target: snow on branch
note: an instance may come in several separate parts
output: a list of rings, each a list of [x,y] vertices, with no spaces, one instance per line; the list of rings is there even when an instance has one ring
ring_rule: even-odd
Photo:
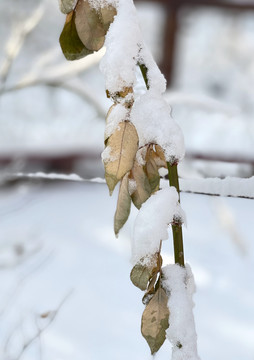
[[[241,198],[254,199],[254,177],[246,178],[227,177],[224,179],[217,178],[195,179],[180,179],[181,191],[186,192],[200,194],[229,197],[237,197]]]
[[[249,178],[244,178],[228,177],[224,179],[217,178],[195,179],[180,179],[181,192],[213,196],[232,197],[239,198],[254,199],[254,176]],[[83,178],[76,174],[64,174],[48,173],[38,172],[36,173],[23,173],[5,174],[3,183],[4,182],[29,179],[42,180],[81,182],[89,182],[105,184],[105,179],[99,177],[90,179]],[[164,188],[164,184],[169,184],[165,179],[163,184],[162,180],[162,185]]]

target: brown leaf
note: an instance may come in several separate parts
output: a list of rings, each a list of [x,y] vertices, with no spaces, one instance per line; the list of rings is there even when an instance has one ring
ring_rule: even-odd
[[[148,146],[148,147],[146,155],[146,160],[145,171],[147,175],[151,188],[151,193],[153,193],[159,189],[160,177],[159,172],[159,168],[164,167],[166,168],[167,166],[164,153],[162,148],[158,145],[154,145],[152,144]]]
[[[103,7],[100,9],[100,13],[102,21],[104,27],[105,33],[107,32],[111,23],[113,22],[114,18],[114,17],[117,13],[116,8],[111,5],[107,5],[109,6]]]
[[[166,337],[166,330],[169,326],[169,310],[167,305],[168,301],[168,298],[165,292],[160,286],[149,302],[144,311],[142,317],[141,331],[149,346],[152,354],[158,351],[164,342]]]
[[[148,283],[151,277],[153,272],[153,268],[150,267],[142,264],[137,263],[133,268],[130,275],[131,280],[134,285],[144,291],[145,290],[146,290]]]
[[[67,15],[65,24],[59,39],[60,45],[62,49],[63,53],[67,60],[77,60],[82,58],[88,55],[93,53],[93,51],[88,50],[81,41],[78,35],[76,28],[75,21],[74,19],[75,15],[74,11],[72,11]]]
[[[130,179],[134,180],[135,182],[135,191],[132,192],[131,197],[132,200],[134,205],[139,209],[140,209],[142,205],[150,196],[152,192],[148,177],[147,176],[142,165],[141,165],[136,161],[135,161],[132,169],[130,175]]]
[[[149,183],[151,189],[151,193],[153,193],[159,189],[160,177],[158,170],[158,168],[154,159],[153,158],[149,158],[145,166],[145,172],[146,172]]]
[[[143,259],[141,259],[141,262],[137,263],[133,268],[130,275],[131,280],[133,284],[142,290],[146,290],[150,283],[151,283],[153,276],[157,274],[160,270],[161,264],[162,259],[158,252],[154,254],[149,256],[149,258]]]
[[[127,220],[129,216],[131,207],[131,200],[128,189],[128,182],[129,182],[128,178],[128,174],[126,174],[121,181],[118,198],[117,207],[114,218],[114,228],[115,234],[117,237],[120,230],[123,226]]]
[[[60,0],[59,3],[60,11],[65,14],[67,14],[71,12],[74,8],[77,2],[77,0]]]
[[[103,45],[105,40],[105,36],[106,32],[105,31],[104,26],[101,20],[100,15],[95,9],[91,7],[88,1],[83,0],[79,1],[76,7],[76,11],[75,22],[77,30],[78,35],[80,39],[87,49],[94,51],[98,51]]]
[[[135,157],[138,147],[138,135],[136,130],[133,124],[128,121],[124,121],[119,123],[118,127],[114,133],[108,138],[107,143],[107,147],[110,151],[110,158],[105,161],[104,159],[105,173],[105,177],[110,193],[112,193],[118,181],[122,179],[126,173],[130,171],[133,166],[134,161]]]

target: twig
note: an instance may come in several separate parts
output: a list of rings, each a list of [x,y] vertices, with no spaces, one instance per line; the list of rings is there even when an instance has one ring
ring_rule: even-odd
[[[6,51],[6,57],[1,67],[0,74],[1,86],[1,90],[3,90],[9,74],[13,63],[17,57],[27,37],[32,30],[37,26],[41,19],[44,13],[44,8],[41,4],[30,17],[26,20],[21,29],[15,29],[9,40],[7,44]]]
[[[38,329],[36,333],[29,339],[24,343],[22,348],[15,360],[20,360],[23,355],[28,348],[37,340],[41,337],[41,336],[48,328],[54,321],[59,312],[63,306],[64,304],[73,292],[73,290],[71,290],[65,296],[54,311],[50,311],[44,314],[39,315],[42,318],[47,318],[49,320],[46,325],[40,328],[38,324]]]

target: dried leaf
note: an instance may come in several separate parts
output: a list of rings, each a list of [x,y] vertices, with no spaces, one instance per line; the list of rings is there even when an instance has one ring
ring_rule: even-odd
[[[151,193],[153,193],[159,189],[160,177],[158,169],[162,167],[167,167],[164,153],[162,148],[158,145],[152,145],[152,144],[148,146],[148,147],[146,155],[146,160],[145,171],[147,175],[151,188]]]
[[[63,53],[67,60],[77,60],[82,58],[88,55],[93,53],[93,51],[88,50],[81,41],[78,35],[76,28],[75,21],[74,19],[75,15],[74,11],[72,11],[66,16],[66,21],[59,40]]]
[[[77,0],[59,0],[59,4],[60,10],[62,13],[67,14],[71,12],[74,8],[76,6]]]
[[[79,1],[76,7],[76,11],[75,22],[77,30],[78,35],[80,39],[87,49],[94,51],[98,51],[103,45],[105,40],[105,36],[106,32],[105,31],[104,26],[101,20],[100,15],[95,9],[91,7],[88,1],[83,0]]]
[[[140,264],[136,264],[133,268],[130,275],[131,280],[134,285],[144,291],[145,290],[146,290],[148,283],[151,277],[154,269],[146,265]]]
[[[104,28],[106,34],[108,30],[111,23],[113,22],[114,18],[114,17],[117,13],[116,8],[111,5],[101,8],[100,13],[102,21]]]
[[[152,354],[158,351],[164,342],[166,337],[166,330],[169,325],[169,310],[167,305],[168,301],[168,298],[165,292],[160,286],[149,302],[144,311],[142,317],[141,331],[149,346]]]
[[[149,257],[150,258],[143,261],[141,258],[141,262],[136,264],[133,268],[130,275],[131,280],[133,284],[142,290],[146,290],[149,285],[148,284],[151,279],[155,275],[160,271],[162,259],[158,252],[154,254]]]
[[[158,275],[158,273],[155,273],[150,280],[148,284],[146,292],[142,299],[143,304],[146,305],[147,305],[149,301],[150,301],[152,297],[155,292],[155,285]]]
[[[105,177],[110,193],[112,193],[118,181],[122,179],[126,173],[130,171],[133,166],[134,161],[135,157],[138,147],[138,135],[136,130],[133,124],[127,121],[119,122],[119,125],[115,132],[108,138],[107,142],[107,146],[110,150],[110,159],[104,160],[105,172]]]
[[[136,161],[135,161],[132,169],[130,174],[130,178],[135,181],[136,185],[135,190],[131,195],[131,199],[132,199],[134,205],[139,209],[140,209],[142,205],[150,196],[152,192],[148,177],[147,176],[142,165],[141,165]]]
[[[121,181],[118,198],[117,207],[114,218],[114,228],[115,234],[117,237],[120,230],[123,226],[129,217],[131,205],[131,200],[128,189],[128,182],[129,182],[128,178],[128,174],[126,174]]]
[[[145,166],[145,171],[147,175],[148,181],[151,189],[151,193],[153,193],[159,189],[160,177],[158,170],[158,168],[154,159],[153,158],[149,158]]]

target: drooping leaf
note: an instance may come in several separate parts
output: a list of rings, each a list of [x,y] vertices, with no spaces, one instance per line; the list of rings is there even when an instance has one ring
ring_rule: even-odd
[[[74,11],[72,11],[67,15],[65,24],[61,34],[59,40],[63,53],[67,60],[77,60],[82,58],[88,55],[93,53],[93,51],[88,50],[81,41],[77,33],[74,17],[75,17],[75,15]]]
[[[99,13],[93,8],[91,6],[88,1],[83,0],[79,1],[76,7],[76,11],[75,22],[77,30],[78,35],[80,39],[87,49],[94,51],[98,51],[103,45],[105,40],[105,36],[106,32]]]
[[[134,180],[136,185],[135,187],[135,191],[132,192],[131,197],[132,200],[134,205],[139,209],[140,209],[142,205],[150,196],[152,192],[148,177],[147,176],[142,165],[140,165],[136,160],[130,173],[130,179]]]
[[[138,147],[138,135],[136,130],[133,124],[128,121],[120,122],[115,132],[108,138],[107,143],[107,147],[110,151],[110,155],[108,161],[104,161],[105,171],[105,177],[110,193],[112,193],[118,181],[122,179],[126,173],[130,171],[133,166],[134,161],[135,157]]]
[[[71,12],[75,7],[77,3],[78,0],[59,0],[59,4],[60,10],[62,13],[67,14]]]
[[[128,174],[126,174],[121,181],[118,197],[117,207],[114,218],[114,228],[115,234],[117,237],[120,230],[123,226],[129,217],[131,205],[131,200],[128,189],[128,184],[129,180],[128,178]]]
[[[141,331],[149,346],[152,354],[158,351],[164,342],[166,337],[166,331],[169,326],[169,319],[168,298],[166,293],[160,286],[149,302],[144,311],[142,317]]]
[[[106,34],[108,30],[111,23],[113,22],[114,18],[114,17],[117,13],[116,8],[111,5],[103,7],[100,9],[100,13],[102,21],[104,28]]]

